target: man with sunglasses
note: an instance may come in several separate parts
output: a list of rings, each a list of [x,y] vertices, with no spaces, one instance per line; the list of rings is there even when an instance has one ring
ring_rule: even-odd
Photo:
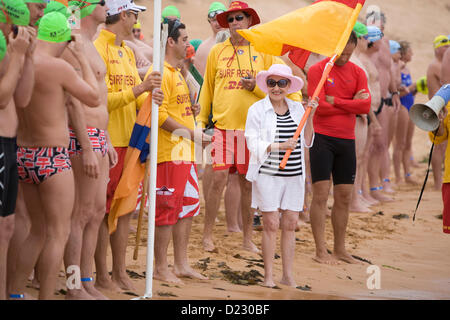
[[[328,76],[325,84],[319,95],[319,104],[313,120],[315,135],[314,145],[310,149],[310,162],[313,192],[313,196],[311,204],[311,225],[316,247],[315,261],[327,264],[338,264],[340,260],[350,263],[357,263],[345,249],[345,237],[349,213],[349,208],[356,170],[355,139],[355,123],[357,114],[368,114],[371,104],[371,99],[367,84],[367,77],[362,69],[349,61],[351,56],[357,45],[356,35],[353,31],[345,47]],[[334,246],[333,255],[328,254],[325,236],[325,227],[327,208],[327,201],[331,185],[331,174],[332,176],[334,202],[331,215],[334,234]],[[319,82],[329,58],[311,66],[308,72],[308,96],[312,95]]]
[[[441,86],[441,71],[443,64],[442,62],[444,54],[450,46],[450,42],[447,36],[443,35],[439,35],[433,40],[434,56],[435,56],[433,60],[429,65],[427,69],[427,75],[428,97],[431,99]],[[436,145],[434,149],[431,162],[434,180],[434,190],[440,190],[442,185],[442,166],[444,161],[446,146],[447,148],[447,141]]]
[[[106,213],[109,213],[111,203],[114,193],[122,174],[125,157],[131,135],[136,119],[136,113],[147,97],[148,93],[161,86],[161,77],[159,72],[152,72],[143,82],[139,76],[133,52],[123,41],[132,34],[133,26],[136,22],[138,13],[147,9],[142,6],[137,6],[132,0],[111,0],[107,2],[108,6],[105,29],[101,30],[94,44],[105,64],[107,69],[106,82],[108,89],[107,103],[109,115],[108,132],[113,146],[117,152],[118,158],[117,164],[110,170],[107,191]],[[134,287],[126,272],[125,259],[129,229],[130,214],[119,217],[117,229],[113,234],[109,235],[107,220],[107,215],[101,224],[95,257],[96,265],[96,287],[110,289],[119,287],[125,290],[130,290]],[[112,277],[109,276],[109,269],[106,263],[108,240],[110,240],[113,259]],[[158,91],[152,96],[158,104],[162,103],[163,96],[162,92]]]
[[[259,17],[254,9],[248,7],[247,3],[239,1],[233,1],[227,11],[217,15],[216,19],[223,28],[229,28],[231,37],[223,43],[217,44],[212,48],[208,56],[203,86],[200,96],[201,111],[199,117],[199,121],[203,127],[207,124],[212,104],[213,121],[216,121],[212,148],[213,168],[211,187],[207,195],[203,241],[203,246],[206,251],[216,251],[213,241],[213,230],[220,203],[221,196],[230,171],[239,173],[239,181],[241,189],[241,210],[243,225],[243,249],[253,252],[260,252],[252,241],[253,222],[253,215],[250,209],[251,199],[251,184],[245,178],[249,162],[249,154],[244,135],[245,124],[248,110],[253,103],[265,97],[265,93],[256,86],[255,76],[259,71],[268,69],[273,64],[282,61],[270,55],[257,52],[253,46],[236,31],[240,29],[246,29],[261,22]]]

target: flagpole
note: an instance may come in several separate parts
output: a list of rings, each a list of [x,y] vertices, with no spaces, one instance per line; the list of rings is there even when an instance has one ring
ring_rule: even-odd
[[[152,298],[153,273],[154,251],[155,216],[156,204],[156,184],[157,162],[158,122],[158,105],[152,100],[151,128],[150,139],[150,171],[148,187],[149,200],[148,221],[147,249],[146,289],[144,298]],[[154,9],[153,60],[153,71],[159,71],[162,75],[161,64],[161,6],[162,8],[161,0],[154,0]]]
[[[337,58],[336,53],[329,61],[326,65],[323,72],[322,76],[307,106],[304,114],[301,120],[293,137],[294,141],[298,139],[309,116],[312,110],[311,103],[317,99],[328,76],[331,70],[332,69]],[[281,163],[280,164],[280,169],[284,169],[287,163],[289,157],[292,151],[291,149],[288,149],[285,154]]]

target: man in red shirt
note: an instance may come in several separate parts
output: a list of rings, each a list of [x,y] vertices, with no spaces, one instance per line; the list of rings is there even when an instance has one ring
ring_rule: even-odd
[[[310,161],[313,186],[313,197],[311,205],[311,224],[316,246],[316,257],[313,259],[320,263],[338,264],[340,260],[350,263],[357,263],[345,249],[345,234],[348,220],[349,208],[356,169],[355,140],[355,128],[356,114],[366,114],[370,111],[371,100],[364,71],[349,60],[357,44],[356,35],[352,32],[348,43],[328,76],[324,86],[319,95],[319,105],[313,119],[315,134],[314,144],[310,149]],[[332,210],[332,222],[334,234],[334,250],[333,255],[328,254],[324,235],[327,207],[327,201],[331,184],[330,179],[331,173],[333,177],[333,186],[334,204]],[[326,59],[310,67],[308,74],[308,96],[312,95],[320,79],[326,64],[331,59]]]

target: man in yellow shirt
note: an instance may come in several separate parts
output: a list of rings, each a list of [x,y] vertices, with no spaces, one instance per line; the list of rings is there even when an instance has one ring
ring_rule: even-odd
[[[259,252],[258,248],[252,243],[252,216],[250,208],[251,200],[251,185],[245,178],[249,160],[249,152],[246,145],[244,134],[247,112],[250,106],[266,96],[256,85],[255,78],[258,71],[267,70],[273,63],[282,63],[280,59],[270,55],[258,52],[249,42],[236,32],[240,29],[246,29],[261,22],[257,13],[245,3],[240,1],[233,1],[227,11],[217,15],[216,19],[223,28],[229,28],[231,36],[228,40],[213,47],[209,53],[204,77],[204,81],[199,100],[201,107],[199,121],[203,127],[208,124],[208,117],[212,104],[213,121],[215,121],[214,138],[212,149],[213,168],[212,183],[205,200],[205,223],[203,239],[203,246],[206,251],[215,251],[212,235],[214,225],[220,203],[220,198],[226,183],[229,172],[238,172],[241,191],[241,209],[243,225],[243,248],[252,252]],[[296,100],[300,99],[297,93],[297,98],[289,96]]]
[[[115,190],[122,174],[124,159],[136,118],[136,113],[150,92],[160,87],[161,79],[159,72],[153,72],[145,81],[141,82],[136,65],[134,54],[130,48],[125,45],[124,41],[132,32],[133,26],[137,20],[138,13],[145,10],[145,7],[135,5],[131,0],[116,0],[108,2],[108,8],[105,29],[101,30],[98,37],[93,43],[105,63],[107,70],[105,78],[108,90],[107,104],[109,116],[108,129],[111,141],[117,153],[117,164],[110,171],[107,192],[107,199],[106,212],[108,213]],[[110,237],[113,260],[112,277],[114,284],[109,276],[106,260],[108,237],[107,217],[101,225],[99,235],[95,259],[96,263],[96,287],[104,289],[117,289],[117,285],[123,290],[132,290],[133,286],[126,273],[125,258],[129,227],[130,215],[126,215],[119,218],[117,230]],[[162,92],[154,92],[153,97],[159,105],[162,101]]]
[[[177,19],[173,20],[166,19],[164,23],[168,23],[168,34],[163,75],[162,88],[164,95],[164,99],[159,111],[157,185],[155,231],[155,265],[154,278],[163,281],[181,283],[180,277],[187,277],[201,279],[207,279],[191,268],[188,262],[187,249],[193,217],[198,215],[200,211],[199,195],[197,171],[195,163],[195,147],[194,140],[198,139],[205,144],[211,142],[211,137],[195,129],[194,117],[199,105],[192,105],[190,98],[189,89],[181,73],[176,67],[182,63],[186,55],[186,50],[189,44],[185,25]],[[167,259],[167,249],[172,236],[174,249],[174,271],[169,271]]]

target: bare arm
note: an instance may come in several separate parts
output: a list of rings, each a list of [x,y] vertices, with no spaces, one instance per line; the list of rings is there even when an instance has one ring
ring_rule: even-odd
[[[447,49],[445,53],[444,54],[442,63],[441,74],[441,85],[444,85],[450,83],[450,49]]]
[[[439,77],[440,75],[440,71],[435,64],[431,64],[433,65],[430,65],[427,71],[427,79],[428,93],[428,97],[431,99],[439,89],[440,89],[441,85]]]
[[[6,108],[6,107],[12,98],[16,90],[17,85],[22,72],[25,60],[25,54],[29,46],[30,41],[29,38],[29,34],[24,27],[19,27],[19,31],[15,39],[12,32],[9,36],[8,54],[9,59],[6,71],[0,82],[0,109]]]
[[[189,139],[194,142],[201,142],[202,145],[205,146],[211,142],[212,138],[213,137],[209,136],[202,132],[201,128],[194,130],[188,128],[183,125],[179,124],[179,123],[169,116],[160,127],[165,130],[183,137]]]
[[[82,150],[82,159],[83,163],[84,171],[86,175],[95,179],[99,176],[99,166],[97,158],[94,153],[91,142],[88,136],[86,129],[86,123],[82,105],[79,101],[72,97],[69,97],[68,100],[67,107],[71,125],[81,146]]]
[[[35,78],[34,69],[34,52],[36,45],[36,30],[31,27],[27,27],[27,31],[30,37],[30,43],[26,52],[23,70],[20,80],[19,80],[15,91],[14,96],[16,107],[23,108],[27,106],[30,102],[34,87]]]

